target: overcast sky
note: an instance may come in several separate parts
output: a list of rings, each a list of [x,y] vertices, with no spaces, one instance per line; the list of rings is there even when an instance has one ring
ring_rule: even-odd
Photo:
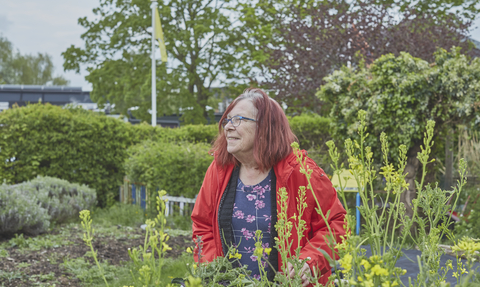
[[[91,91],[91,85],[83,79],[87,72],[83,71],[80,75],[73,72],[63,72],[63,58],[60,54],[67,49],[70,45],[81,46],[83,43],[79,36],[85,31],[77,22],[78,18],[87,16],[91,20],[93,16],[92,9],[98,6],[99,0],[0,0],[0,35],[7,38],[22,54],[28,54],[47,53],[51,55],[55,66],[55,76],[61,75],[70,81],[71,86],[81,87],[87,91]],[[471,30],[471,37],[480,41],[480,29]],[[474,27],[480,27],[480,19],[475,22]]]

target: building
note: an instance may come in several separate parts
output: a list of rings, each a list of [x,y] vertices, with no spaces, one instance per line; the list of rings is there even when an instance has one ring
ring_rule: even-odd
[[[11,108],[13,105],[24,106],[30,103],[37,103],[40,101],[43,103],[49,103],[53,105],[63,106],[70,104],[82,107],[87,110],[102,112],[110,116],[119,118],[121,116],[117,114],[110,114],[111,106],[107,104],[105,108],[99,109],[97,104],[90,99],[90,92],[86,91],[82,91],[82,87],[54,86],[22,85],[0,85],[0,111]],[[180,116],[176,115],[157,117],[157,125],[164,127],[179,127],[181,124]],[[140,123],[140,119],[135,119],[129,112],[128,118],[123,119],[133,124]],[[215,113],[215,119],[217,123],[223,114],[223,110]]]

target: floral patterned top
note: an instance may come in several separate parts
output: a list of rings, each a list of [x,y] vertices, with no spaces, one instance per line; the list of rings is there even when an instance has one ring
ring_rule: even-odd
[[[238,179],[235,198],[235,202],[233,210],[232,224],[236,246],[239,254],[241,254],[240,264],[244,265],[248,265],[248,270],[252,271],[251,276],[260,280],[260,273],[257,258],[254,254],[255,246],[255,234],[257,230],[261,230],[263,235],[262,244],[262,248],[271,248],[270,243],[270,239],[271,219],[272,215],[271,208],[271,170],[267,177],[260,183],[252,186],[244,185],[242,181]],[[266,272],[269,268],[265,260],[261,260]]]

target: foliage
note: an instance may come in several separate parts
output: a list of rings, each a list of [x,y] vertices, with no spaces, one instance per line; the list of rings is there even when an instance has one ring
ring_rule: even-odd
[[[11,186],[5,184],[0,187],[0,234],[11,234],[17,232],[24,232],[28,234],[37,234],[47,230],[51,222],[60,223],[77,216],[78,212],[84,208],[90,208],[96,204],[96,195],[94,190],[84,186],[70,183],[64,180],[47,177],[39,177],[30,181]]]
[[[110,207],[100,208],[95,208],[92,212],[92,219],[94,224],[102,225],[107,226],[115,226],[119,225],[124,226],[131,226],[129,227],[138,226],[145,221],[145,212],[140,206],[131,204],[117,203]]]
[[[465,236],[476,238],[480,238],[480,193],[477,188],[469,191],[469,200],[465,208],[465,212],[460,217],[460,222],[455,223],[454,233],[456,238],[461,238]]]
[[[475,103],[479,101],[480,89],[480,60],[476,58],[471,61],[455,47],[450,53],[440,48],[435,54],[435,62],[431,64],[402,52],[397,58],[392,54],[385,55],[376,60],[369,66],[353,69],[344,67],[325,78],[326,83],[317,94],[320,99],[332,105],[330,116],[332,120],[332,138],[342,141],[348,137],[359,139],[355,132],[358,126],[356,115],[360,109],[366,110],[367,130],[372,136],[365,139],[367,143],[374,150],[381,150],[379,139],[380,133],[385,132],[392,144],[392,158],[395,164],[399,154],[399,147],[403,144],[407,149],[406,179],[410,189],[404,195],[408,214],[412,213],[410,198],[414,198],[416,173],[421,166],[416,158],[423,139],[422,127],[430,120],[434,120],[437,125],[434,136],[457,124],[471,121],[477,117]],[[380,163],[382,159],[377,155],[375,162]]]
[[[66,240],[65,236],[61,235],[52,235],[48,234],[43,236],[39,236],[24,238],[23,234],[15,234],[15,237],[11,239],[3,245],[8,248],[9,247],[15,247],[21,250],[37,251],[43,249],[53,248],[61,246],[69,245],[73,244],[73,242]]]
[[[468,38],[468,32],[472,22],[453,13],[445,11],[440,17],[439,7],[415,5],[405,5],[406,1],[289,1],[264,0],[260,1],[243,1],[242,8],[244,29],[252,36],[245,45],[249,52],[247,60],[257,69],[250,69],[251,76],[261,80],[261,84],[275,91],[275,99],[287,104],[289,113],[311,111],[327,115],[329,107],[314,97],[316,91],[324,82],[323,78],[334,70],[346,65],[358,66],[364,61],[370,63],[381,55],[392,53],[397,56],[403,51],[428,61],[433,59],[432,55],[438,47],[449,49],[453,46],[462,47],[465,53],[474,52]],[[466,8],[465,1],[460,1],[455,3]]]
[[[21,55],[20,52],[14,50],[12,43],[5,38],[0,36],[0,84],[33,85],[44,85],[65,86],[70,82],[61,76],[53,77],[54,67],[51,57],[49,54],[38,53],[38,55]]]
[[[185,141],[193,143],[211,143],[216,138],[218,131],[218,125],[205,125],[201,124],[197,125],[186,125],[179,128],[169,128],[153,127],[145,122],[141,123],[141,124],[132,126],[132,130],[134,143],[138,143],[149,140],[153,141],[170,142],[176,142]]]
[[[304,113],[304,114],[292,117],[288,117],[289,123],[292,130],[299,140],[299,144],[301,149],[309,149],[313,148],[322,149],[326,147],[325,143],[332,138],[330,136],[330,132],[331,118],[321,117],[316,114],[310,113],[311,114]]]
[[[169,235],[164,232],[166,222],[165,215],[165,210],[166,206],[165,201],[162,199],[167,193],[163,190],[158,192],[158,196],[156,197],[157,209],[157,217],[153,220],[146,220],[146,233],[144,246],[140,246],[137,248],[133,248],[128,250],[129,255],[134,264],[135,276],[133,271],[131,271],[133,279],[137,284],[144,286],[152,285],[157,286],[160,284],[162,276],[162,269],[165,262],[163,259],[165,252],[172,249],[167,243],[169,239]]]
[[[186,142],[174,143],[176,142],[160,142],[147,141],[131,147],[128,151],[130,156],[125,163],[125,168],[127,176],[132,182],[139,182],[147,184],[148,190],[154,190],[158,188],[164,189],[169,191],[169,195],[176,196],[183,196],[191,198],[195,197],[202,184],[205,173],[213,158],[208,153],[210,146],[206,144],[202,143],[195,144]]]
[[[80,217],[82,226],[85,232],[84,235],[83,239],[86,245],[90,248],[92,256],[97,266],[100,273],[104,280],[106,286],[108,287],[109,285],[106,278],[104,269],[103,268],[99,262],[97,258],[97,254],[93,247],[93,242],[92,244],[93,238],[94,230],[92,226],[92,220],[90,216],[90,211],[88,210],[84,210],[80,211]]]
[[[158,2],[166,47],[170,62],[163,64],[157,64],[156,72],[157,78],[157,110],[159,114],[169,114],[178,113],[181,109],[187,122],[206,123],[206,107],[215,92],[212,85],[222,85],[225,81],[236,77],[237,62],[235,53],[239,36],[230,17],[229,0],[219,1],[165,0]],[[85,78],[94,86],[90,98],[101,106],[108,101],[115,104],[115,110],[123,114],[127,114],[127,109],[135,106],[139,109],[131,111],[134,116],[143,120],[149,120],[150,116],[147,111],[151,106],[151,17],[150,1],[144,0],[124,1],[102,0],[97,8],[92,9],[97,18],[90,20],[85,17],[78,19],[79,24],[87,30],[82,36],[85,48],[72,46],[63,53],[65,70],[79,71],[81,65],[85,65],[90,74]]]
[[[126,149],[134,140],[130,131],[130,125],[119,120],[96,113],[73,107],[63,108],[46,104],[32,104],[25,107],[9,109],[0,113],[0,128],[3,136],[0,140],[0,147],[2,151],[0,155],[0,176],[10,183],[16,183],[32,179],[38,175],[55,177],[82,184],[86,184],[97,191],[97,197],[101,206],[105,206],[108,200],[112,201],[118,195],[118,187],[121,183],[124,175],[123,162],[127,156]]]
[[[94,284],[94,286],[98,286],[104,282],[104,278],[109,281],[115,280],[115,275],[118,270],[117,266],[110,265],[106,262],[100,263],[104,274],[96,267],[91,266],[91,263],[87,261],[84,257],[79,257],[65,260],[65,261],[59,265],[67,272],[73,274],[77,278],[84,284]]]

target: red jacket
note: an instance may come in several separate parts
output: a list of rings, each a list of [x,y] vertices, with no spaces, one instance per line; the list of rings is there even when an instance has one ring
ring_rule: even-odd
[[[206,173],[205,178],[199,193],[191,216],[193,223],[193,240],[202,235],[203,246],[202,251],[202,262],[209,262],[219,256],[224,256],[218,223],[218,209],[222,195],[226,188],[233,170],[233,164],[222,169],[214,159]],[[307,262],[312,270],[316,269],[321,271],[322,276],[318,282],[325,284],[331,274],[331,269],[328,262],[317,248],[323,249],[332,257],[332,252],[328,247],[323,237],[329,233],[325,223],[320,215],[315,211],[316,203],[311,191],[307,189],[307,207],[304,212],[303,218],[308,225],[300,244],[302,246],[300,259],[311,258]],[[329,222],[330,227],[335,234],[337,243],[341,241],[340,236],[346,234],[343,227],[346,212],[339,200],[336,191],[324,171],[311,159],[307,158],[307,164],[312,171],[311,183],[324,215],[330,210]],[[288,193],[288,206],[287,211],[289,219],[297,212],[298,186],[308,186],[306,178],[299,170],[299,165],[294,154],[292,153],[283,160],[273,167],[276,177],[276,189],[278,194],[278,189],[285,186]],[[298,241],[298,237],[294,235],[291,254],[295,254],[295,247]],[[278,270],[281,270],[282,263],[279,255]],[[296,235],[295,223],[291,234]],[[199,257],[195,255],[195,259],[197,262]],[[277,201],[277,210],[279,210],[279,205]]]

